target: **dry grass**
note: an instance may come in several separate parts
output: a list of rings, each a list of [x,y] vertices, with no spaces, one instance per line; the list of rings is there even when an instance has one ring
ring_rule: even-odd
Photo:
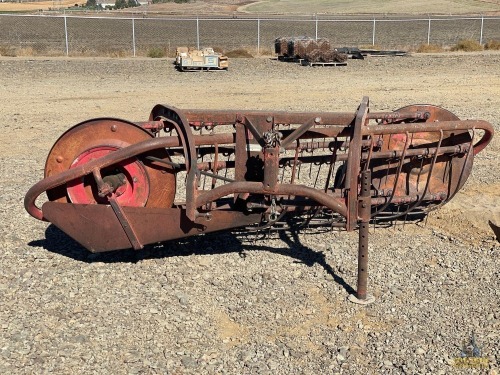
[[[251,58],[255,57],[247,50],[242,48],[240,49],[238,49],[230,51],[227,52],[226,55],[228,58]]]
[[[429,14],[430,9],[432,14],[486,14],[490,12],[499,12],[498,3],[491,1],[469,0],[415,0],[411,2],[398,0],[364,0],[342,1],[320,0],[272,0],[260,1],[241,7],[236,4],[229,5],[227,1],[213,0],[200,0],[182,4],[171,3],[159,4],[152,4],[138,8],[139,11],[148,10],[154,12],[158,12],[174,14],[232,14],[240,10],[247,13],[288,14],[304,15],[321,14]],[[79,4],[85,4],[86,1],[76,0],[55,0],[51,1],[29,2],[22,3],[12,2],[0,2],[0,12],[32,11],[65,8]]]
[[[36,44],[31,46],[18,47],[6,45],[0,45],[0,56],[13,57],[45,56],[50,57],[61,56],[65,54],[60,51],[52,50],[45,48],[41,48],[41,46]]]
[[[15,57],[16,55],[16,51],[14,47],[7,45],[0,45],[0,56]]]
[[[149,49],[147,53],[147,56],[151,58],[162,58],[166,56],[166,52],[165,51],[163,48],[154,47],[150,49]]]
[[[500,50],[500,41],[496,40],[490,40],[492,41],[488,41],[485,45],[485,49],[490,50]]]
[[[444,52],[445,50],[442,46],[434,44],[422,44],[418,46],[416,50],[417,53],[435,53]]]
[[[478,42],[473,40],[467,39],[463,39],[465,40],[460,40],[457,44],[451,48],[451,51],[461,51],[470,52],[479,51],[483,50],[483,46]]]
[[[265,48],[261,47],[259,53],[260,56],[275,56],[274,49],[269,48]]]
[[[18,47],[6,45],[0,45],[0,56],[11,57],[19,57],[42,56],[51,57],[66,56],[65,52],[61,50],[55,50],[47,48],[41,48],[36,44],[32,46]],[[127,49],[114,48],[110,47],[106,49],[92,49],[84,47],[71,49],[69,56],[72,57],[96,57],[119,58],[132,57],[131,51]],[[175,52],[169,51],[165,48],[152,47],[147,49],[138,49],[135,54],[138,56],[154,58],[175,57]]]
[[[30,11],[44,10],[73,7],[76,4],[81,5],[86,3],[86,1],[76,0],[59,0],[55,1],[26,2],[22,3],[4,2],[0,3],[0,12]]]
[[[298,14],[399,14],[470,14],[474,13],[477,14],[489,12],[498,12],[498,4],[492,2],[488,2],[476,0],[415,0],[410,2],[398,0],[366,0],[344,1],[318,0],[265,0],[239,8],[245,11],[252,13]]]
[[[255,57],[253,53],[258,56],[274,56],[274,50],[270,48],[264,47],[261,46],[259,51],[257,51],[257,48],[248,47],[235,50],[227,51],[223,48],[219,46],[213,46],[214,52],[234,58],[250,58]],[[233,56],[228,56],[228,53],[232,55]]]
[[[218,46],[214,46],[213,49],[215,53],[218,53],[224,55],[224,49],[222,47]]]

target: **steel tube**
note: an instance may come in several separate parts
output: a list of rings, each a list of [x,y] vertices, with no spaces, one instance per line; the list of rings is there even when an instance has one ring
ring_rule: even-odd
[[[330,209],[346,217],[347,213],[347,208],[343,199],[334,197],[316,189],[302,185],[282,184],[278,184],[275,190],[271,192],[265,189],[265,186],[260,182],[241,181],[237,182],[229,183],[211,190],[199,194],[196,200],[196,207],[200,207],[210,202],[231,194],[243,193],[260,194],[304,196],[309,198]]]
[[[368,247],[369,227],[371,203],[370,198],[371,172],[368,170],[361,173],[361,182],[362,186],[359,204],[359,233],[358,256],[358,267],[357,286],[356,297],[363,301],[367,299],[368,267]]]
[[[409,132],[409,133],[428,132],[442,132],[452,131],[478,129],[486,131],[483,136],[474,146],[474,155],[480,152],[489,143],[493,136],[494,132],[493,126],[489,123],[483,120],[459,120],[455,121],[441,121],[422,124],[423,123],[402,124],[380,125],[366,125],[363,130],[363,135],[374,135],[395,134]]]

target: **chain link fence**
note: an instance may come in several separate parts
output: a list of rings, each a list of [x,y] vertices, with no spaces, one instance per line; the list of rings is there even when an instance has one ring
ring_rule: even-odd
[[[168,56],[174,56],[176,46],[209,47],[218,48],[226,52],[238,49],[245,49],[253,54],[273,54],[273,44],[276,37],[305,36],[316,38],[328,38],[333,46],[340,47],[379,46],[383,48],[411,49],[423,44],[434,44],[453,47],[461,39],[472,39],[482,44],[492,40],[500,41],[500,17],[395,18],[333,19],[320,19],[313,17],[309,19],[273,18],[144,18],[88,17],[32,15],[0,15],[0,55],[25,55],[112,56],[146,56],[156,49]]]

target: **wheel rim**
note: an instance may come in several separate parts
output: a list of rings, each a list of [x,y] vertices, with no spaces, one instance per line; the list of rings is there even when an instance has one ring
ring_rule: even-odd
[[[48,156],[45,167],[45,176],[48,177],[85,164],[127,146],[153,138],[152,134],[135,124],[126,121],[115,119],[96,119],[84,122],[75,126],[62,135],[54,145]],[[165,149],[158,149],[122,161],[114,165],[105,168],[100,172],[103,178],[121,173],[125,178],[123,186],[119,186],[116,191],[117,200],[120,204],[128,206],[171,207],[175,197],[176,185],[174,168],[160,161],[171,162],[170,157]],[[67,203],[86,204],[107,204],[107,199],[98,196],[96,183],[93,176],[91,174],[72,181],[65,185],[47,191],[48,200]],[[161,162],[149,160],[149,155],[153,157]]]
[[[121,175],[124,176],[123,184],[120,184],[114,191],[118,203],[124,206],[145,206],[149,195],[149,181],[147,173],[141,163],[135,158],[131,158],[123,161],[115,165],[110,168],[106,168],[101,171],[102,178]],[[106,197],[99,196],[93,177],[94,176],[88,175],[76,180],[74,180],[67,184],[67,194],[70,202],[78,204],[104,204],[108,201]],[[75,159],[70,168],[74,168],[109,154],[119,148],[109,147],[96,147],[86,151]]]

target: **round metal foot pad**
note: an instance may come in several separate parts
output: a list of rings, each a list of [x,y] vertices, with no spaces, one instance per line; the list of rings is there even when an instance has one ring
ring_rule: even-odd
[[[367,299],[361,299],[357,298],[355,294],[351,294],[347,297],[350,302],[362,305],[367,305],[372,303],[375,301],[375,297],[371,295],[367,295],[366,298]]]

